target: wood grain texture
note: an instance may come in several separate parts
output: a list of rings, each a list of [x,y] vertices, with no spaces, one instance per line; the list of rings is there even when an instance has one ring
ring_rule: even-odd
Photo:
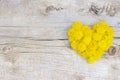
[[[120,80],[120,18],[119,20],[120,14],[120,1],[118,0],[0,0],[0,80]],[[67,32],[68,28],[70,28],[72,23],[75,21],[80,21],[85,24],[90,26],[102,20],[107,21],[109,25],[114,29],[115,33],[114,40],[113,44],[102,58],[94,64],[90,65],[86,63],[86,61],[70,48],[67,38]]]

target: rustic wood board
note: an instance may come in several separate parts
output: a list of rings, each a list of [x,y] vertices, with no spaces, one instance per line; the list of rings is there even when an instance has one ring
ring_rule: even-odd
[[[0,80],[120,80],[120,24],[120,0],[0,0]],[[91,65],[87,64],[85,60],[80,57],[76,52],[71,49],[68,42],[66,33],[68,29],[74,21],[80,21],[85,24],[90,25],[92,25],[102,20],[107,21],[109,25],[113,28],[115,32],[114,41],[112,47],[105,53],[107,54],[102,57],[102,59]]]

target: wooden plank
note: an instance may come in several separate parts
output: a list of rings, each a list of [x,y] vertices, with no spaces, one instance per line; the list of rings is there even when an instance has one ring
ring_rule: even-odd
[[[37,40],[39,41],[33,40],[24,39],[18,38],[1,38],[0,41],[1,44],[0,45],[1,46],[0,53],[42,53],[51,54],[55,54],[57,53],[59,55],[67,55],[65,54],[69,55],[73,55],[70,53],[76,54],[76,52],[75,52],[71,49],[67,40],[61,40],[45,41],[41,41]],[[120,48],[119,45],[117,45],[114,43],[108,51],[107,55],[104,56],[106,57],[113,56],[118,57],[120,56],[119,51]],[[59,54],[62,53],[64,54]]]
[[[3,80],[7,80],[7,79],[11,80],[15,79],[19,80],[21,79],[26,80],[38,79],[44,80],[46,79],[53,80],[58,79],[74,80],[83,78],[88,80],[91,79],[95,80],[96,78],[97,80],[104,79],[102,80],[110,79],[114,79],[119,80],[120,64],[120,54],[119,56],[115,56],[120,53],[120,52],[118,52],[112,55],[110,54],[107,55],[109,56],[105,56],[100,60],[95,63],[96,64],[91,65],[87,64],[86,61],[79,56],[73,51],[69,48],[57,47],[52,48],[48,47],[45,47],[41,48],[41,45],[39,48],[33,47],[30,45],[26,45],[30,47],[25,48],[23,45],[23,48],[19,47],[14,47],[11,45],[9,45],[9,47],[5,45],[0,45],[3,51],[0,55],[0,59],[1,65],[0,64],[1,72],[5,72],[0,74],[0,76]],[[11,47],[11,46],[12,46],[12,50]],[[22,52],[23,51],[25,52]],[[46,52],[47,51],[49,52]]]
[[[56,2],[48,1],[41,1],[43,0],[34,1],[24,0],[26,1],[19,0],[15,1],[11,0],[12,1],[1,1],[0,16],[0,36],[16,37],[24,37],[38,39],[67,39],[66,33],[68,29],[74,21],[80,21],[87,25],[92,25],[102,20],[104,20],[109,23],[108,24],[114,28],[115,32],[115,37],[120,37],[120,27],[119,29],[120,24],[119,20],[120,14],[119,16],[120,11],[119,8],[120,2],[116,0],[115,2],[107,0],[105,1],[93,1],[85,0],[87,1],[81,0],[79,2],[71,1],[73,0],[68,0],[68,3],[65,4],[63,0],[61,1]],[[89,4],[84,4],[87,3]]]
[[[70,48],[67,40],[55,40],[49,41],[41,40],[32,40],[25,38],[15,38],[1,37],[0,42],[0,59],[1,67],[0,65],[1,70],[0,71],[1,73],[0,78],[4,80],[15,80],[13,79],[21,80],[19,79],[28,80],[35,78],[33,79],[47,80],[64,79],[68,80],[85,79],[90,80],[88,79],[94,80],[98,80],[103,79],[101,80],[112,79],[119,80],[119,74],[120,70],[119,68],[120,62],[119,64],[120,58],[119,59],[120,56],[119,51],[120,47],[118,46],[113,45],[113,48],[110,48],[110,49],[106,55],[99,61],[92,65],[88,65],[84,59],[83,59],[79,56],[72,50]]]
[[[120,1],[116,0],[115,1],[111,0],[100,1],[98,0],[92,0],[94,1],[89,0],[83,1],[85,0],[76,1],[68,0],[68,3],[65,3],[64,0],[57,1],[39,0],[35,1],[23,0],[17,0],[15,1],[11,0],[7,1],[5,0],[0,2],[0,22],[2,26],[8,25],[9,26],[33,26],[37,25],[37,26],[41,23],[46,22],[44,23],[51,22],[55,22],[53,23],[60,22],[68,22],[72,23],[74,21],[79,20],[86,24],[88,24],[90,25],[95,23],[101,20],[105,20],[106,21],[112,26],[120,26],[119,21],[120,14],[119,4],[120,6]]]
[[[18,38],[14,38],[0,37],[1,38],[0,41],[0,48],[1,46],[0,51],[0,53],[41,53],[52,54],[56,54],[57,52],[58,56],[60,54],[60,55],[64,55],[68,54],[66,55],[71,55],[71,53],[76,54],[76,52],[73,52],[75,51],[71,49],[69,44],[68,40],[53,40],[47,41],[33,40]],[[113,44],[110,49],[109,48],[107,55],[106,53],[105,57],[113,56],[118,57],[120,56],[119,52],[120,54],[120,52],[119,48],[120,50],[119,44],[117,44],[119,39],[115,39]],[[60,53],[64,52],[65,53],[61,54]]]
[[[37,27],[33,26],[35,27],[24,27],[16,26],[18,27],[8,26],[7,27],[1,26],[0,29],[0,36],[3,37],[1,36],[6,37],[16,37],[21,38],[36,39],[41,40],[41,39],[45,40],[43,39],[50,39],[48,40],[53,39],[67,39],[67,30],[72,26],[68,24],[68,27],[66,22],[65,25],[61,23],[57,24],[57,22],[54,26],[54,24],[49,25],[51,24],[47,25],[49,24],[46,25],[45,23]],[[114,31],[115,31],[114,36],[115,37],[120,37],[120,28],[118,27],[113,27]],[[60,25],[58,24],[62,24]]]

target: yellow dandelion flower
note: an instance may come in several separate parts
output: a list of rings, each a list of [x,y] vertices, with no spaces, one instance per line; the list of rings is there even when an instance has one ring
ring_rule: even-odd
[[[84,59],[86,59],[89,64],[91,64],[95,62],[95,61],[100,59],[105,53],[105,51],[109,49],[109,48],[112,44],[113,41],[114,31],[111,27],[109,27],[107,23],[103,21],[100,22],[96,24],[91,28],[88,26],[84,25],[80,22],[77,22],[73,23],[71,28],[69,29],[67,35],[68,33],[68,39],[70,43],[72,49],[76,50],[80,56],[81,55]]]

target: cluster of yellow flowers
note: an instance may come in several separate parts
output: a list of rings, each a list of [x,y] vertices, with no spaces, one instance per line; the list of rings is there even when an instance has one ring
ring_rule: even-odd
[[[88,63],[92,64],[93,63],[97,60],[101,58],[105,51],[109,49],[108,48],[112,45],[114,33],[114,30],[110,27],[109,27],[107,23],[103,21],[100,22],[96,24],[92,26],[94,27],[90,28],[89,26],[84,25],[80,22],[75,22],[71,25],[73,26],[68,30],[68,39],[70,43],[72,49],[76,50],[78,53],[79,54],[84,58],[86,59]]]

